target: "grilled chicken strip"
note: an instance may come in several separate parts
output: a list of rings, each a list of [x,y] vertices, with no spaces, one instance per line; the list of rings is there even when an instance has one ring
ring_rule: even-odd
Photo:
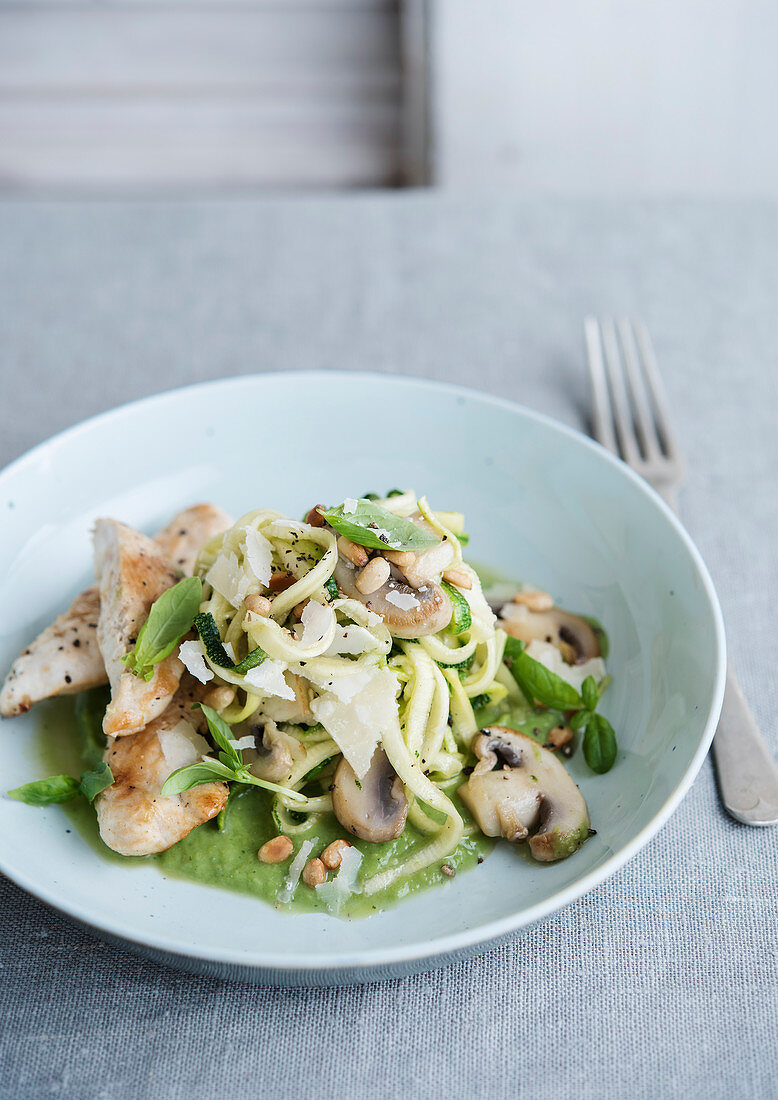
[[[107,681],[104,661],[97,642],[97,624],[100,607],[99,586],[95,584],[77,596],[70,608],[38,636],[13,664],[0,694],[0,716],[11,717],[24,713],[35,703],[45,698],[84,691]],[[231,517],[212,504],[199,504],[180,512],[155,536],[155,540],[172,563],[187,575],[191,575],[198,551],[209,539],[231,526]]]
[[[79,595],[66,613],[60,616],[35,639],[13,664],[0,694],[0,714],[9,717],[25,713],[35,702],[51,696],[81,692],[105,682],[106,676],[103,658],[97,643],[97,624],[100,608],[99,588],[94,585]]]
[[[189,576],[193,574],[197,555],[202,546],[212,538],[228,529],[232,524],[232,518],[225,512],[213,504],[198,504],[174,516],[168,525],[158,532],[154,539],[174,566],[182,571],[184,575]]]
[[[216,782],[200,785],[180,795],[161,797],[160,790],[170,774],[179,768],[195,762],[210,751],[208,743],[196,730],[204,728],[202,712],[191,708],[200,698],[202,686],[185,673],[178,693],[162,715],[141,732],[118,739],[109,739],[104,758],[114,774],[114,784],[99,795],[96,801],[98,823],[102,839],[113,850],[128,856],[142,856],[164,851],[182,839],[193,829],[216,815],[226,804],[228,790],[225,784]]]
[[[160,549],[152,540],[131,528],[112,519],[97,519],[94,533],[95,571],[100,587],[100,614],[98,619],[97,638],[111,688],[111,699],[103,723],[103,729],[107,736],[114,737],[137,733],[165,711],[177,690],[184,668],[176,654],[171,654],[155,666],[150,680],[146,681],[126,668],[121,660],[132,648],[154,602],[178,580],[178,575]]]

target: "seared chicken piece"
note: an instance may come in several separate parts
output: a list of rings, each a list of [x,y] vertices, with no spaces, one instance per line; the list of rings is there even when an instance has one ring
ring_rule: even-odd
[[[187,576],[193,574],[195,561],[200,548],[214,536],[221,533],[232,525],[231,517],[217,506],[209,504],[198,504],[176,515],[155,537],[155,541],[175,567],[179,569]]]
[[[174,653],[155,665],[151,679],[146,681],[126,668],[121,660],[132,648],[155,600],[178,580],[178,576],[160,549],[152,540],[129,527],[111,519],[99,519],[95,526],[95,572],[100,585],[100,614],[98,620],[97,637],[111,688],[111,699],[103,723],[103,729],[107,736],[114,737],[137,733],[165,711],[177,690],[185,666]]]
[[[97,622],[100,610],[99,588],[95,585],[78,596],[66,613],[60,616],[31,643],[14,662],[0,694],[0,714],[9,717],[25,713],[37,701],[52,696],[77,693],[105,682],[106,676],[103,658],[97,643]]]
[[[179,795],[160,797],[160,790],[170,774],[179,768],[196,762],[210,751],[209,745],[197,731],[205,726],[202,711],[191,709],[204,689],[186,673],[175,698],[163,714],[141,732],[119,739],[109,739],[104,758],[114,774],[114,784],[99,795],[96,801],[98,822],[102,840],[113,850],[128,856],[143,856],[163,851],[181,840],[194,828],[215,816],[226,804],[228,790],[226,784],[215,782],[201,785]]]
[[[0,715],[10,717],[25,713],[35,702],[58,695],[78,693],[107,681],[104,661],[97,642],[97,624],[100,607],[99,586],[95,584],[77,596],[70,609],[44,630],[16,660],[9,673],[0,696]],[[200,504],[180,512],[155,536],[155,540],[172,563],[187,575],[191,575],[198,551],[209,539],[227,529],[231,523],[230,517],[215,505]]]

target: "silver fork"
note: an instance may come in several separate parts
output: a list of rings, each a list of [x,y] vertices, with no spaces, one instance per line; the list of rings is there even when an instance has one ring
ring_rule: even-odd
[[[684,462],[671,424],[667,401],[653,349],[645,325],[638,321],[589,318],[585,322],[585,339],[591,389],[594,438],[646,479],[676,513],[678,489],[684,474]],[[756,826],[778,824],[778,768],[757,726],[732,667],[728,664],[723,708],[712,744],[720,795],[725,808],[737,821]]]

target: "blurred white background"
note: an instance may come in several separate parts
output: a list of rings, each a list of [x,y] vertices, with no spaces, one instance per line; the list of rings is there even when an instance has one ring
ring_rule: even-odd
[[[347,0],[29,0],[20,4],[0,0],[0,188],[3,193],[113,193],[255,188],[437,185],[448,188],[503,187],[527,196],[778,196],[778,151],[774,117],[778,100],[778,5],[774,0]]]

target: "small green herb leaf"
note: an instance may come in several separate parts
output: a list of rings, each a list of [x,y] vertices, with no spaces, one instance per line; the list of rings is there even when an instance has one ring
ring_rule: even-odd
[[[69,801],[76,797],[80,792],[79,781],[69,776],[63,775],[57,775],[40,780],[28,783],[7,792],[10,797],[30,805],[41,806],[62,803]]]
[[[582,709],[571,718],[570,727],[575,731],[579,731],[585,728],[592,714],[587,709]]]
[[[225,720],[212,708],[204,704],[197,704],[205,716],[211,737],[220,750],[224,753],[229,762],[228,766],[238,769],[243,768],[243,761],[241,753],[232,746],[232,733],[231,728]]]
[[[320,513],[333,529],[359,545],[374,549],[387,549],[417,551],[436,545],[440,542],[440,537],[425,530],[408,519],[394,515],[375,503],[365,498],[355,501],[355,511],[346,513],[342,505],[329,509],[319,509]]]
[[[148,617],[139,634],[134,649],[122,658],[123,663],[136,675],[147,681],[154,675],[154,666],[171,654],[182,638],[191,628],[202,599],[202,580],[198,577],[186,578],[164,592],[152,605]]]
[[[79,786],[80,791],[91,804],[99,793],[105,790],[113,784],[114,778],[109,765],[103,761],[98,767],[82,774]]]
[[[617,753],[617,744],[614,730],[606,718],[598,713],[590,714],[583,743],[584,756],[589,767],[598,774],[606,773],[614,764]]]
[[[338,598],[339,594],[337,583],[332,576],[325,583],[324,587],[330,600],[334,600]]]
[[[592,711],[596,710],[599,700],[599,694],[596,681],[593,676],[589,675],[584,679],[581,692],[585,706]]]
[[[569,683],[524,652],[514,660],[511,672],[526,696],[545,706],[561,710],[580,709],[583,704],[580,694]]]
[[[214,760],[207,760],[178,769],[170,775],[161,788],[161,796],[166,797],[183,793],[198,785],[221,780],[228,781],[236,778],[234,770]]]

